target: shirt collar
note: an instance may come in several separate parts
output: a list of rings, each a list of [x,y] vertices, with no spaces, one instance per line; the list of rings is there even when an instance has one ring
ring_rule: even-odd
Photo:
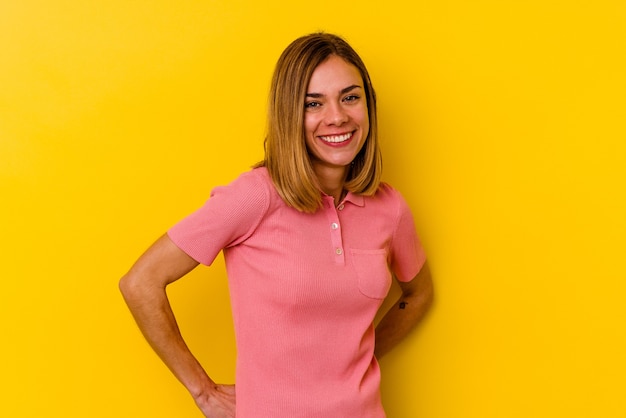
[[[344,205],[347,201],[357,206],[362,207],[364,206],[364,199],[363,195],[353,193],[348,191],[344,199],[339,203]],[[329,201],[332,201],[333,197],[321,192],[322,196]]]
[[[363,195],[359,194],[353,194],[352,192],[348,192],[345,198],[344,197],[344,202],[350,202],[355,205],[358,206],[363,207],[364,205],[364,199]]]

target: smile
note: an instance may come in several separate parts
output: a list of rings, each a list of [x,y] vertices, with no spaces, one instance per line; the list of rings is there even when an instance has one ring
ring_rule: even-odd
[[[340,143],[344,142],[348,140],[352,137],[353,133],[352,132],[340,135],[324,136],[322,136],[318,137],[325,142],[332,143]]]

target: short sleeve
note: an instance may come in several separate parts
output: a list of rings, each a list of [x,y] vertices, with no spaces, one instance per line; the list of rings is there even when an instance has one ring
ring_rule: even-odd
[[[408,205],[402,196],[398,193],[398,219],[391,243],[390,256],[390,267],[393,272],[400,281],[407,282],[413,279],[420,271],[426,260],[426,256],[415,227],[413,216]]]
[[[269,190],[262,177],[253,170],[243,174],[227,186],[216,187],[211,193],[210,197],[203,206],[176,224],[168,231],[168,235],[179,248],[200,263],[210,265],[222,249],[236,245],[242,242],[251,235],[266,212],[269,205]]]

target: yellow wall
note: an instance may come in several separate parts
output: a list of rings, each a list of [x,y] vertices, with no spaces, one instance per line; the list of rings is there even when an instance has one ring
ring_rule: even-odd
[[[266,94],[273,65],[282,49],[297,36],[320,29],[345,35],[368,62],[379,96],[386,178],[404,193],[412,207],[432,264],[437,290],[437,303],[423,326],[382,362],[384,399],[390,418],[626,417],[625,255],[626,105],[626,7],[624,1],[485,0],[318,2],[248,1],[151,1],[5,0],[0,3],[0,187],[2,366],[0,415],[8,417],[198,417],[192,400],[144,344],[117,291],[117,280],[141,252],[170,225],[202,203],[213,186],[226,182],[261,158]],[[222,261],[212,269],[201,268],[172,287],[171,296],[189,343],[217,380],[233,379],[234,343]]]

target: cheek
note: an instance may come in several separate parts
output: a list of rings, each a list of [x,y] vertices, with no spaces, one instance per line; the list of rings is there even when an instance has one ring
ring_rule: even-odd
[[[359,114],[359,123],[364,133],[365,138],[369,132],[369,118],[367,108],[366,108],[361,112]]]
[[[311,149],[312,146],[314,142],[315,132],[316,128],[316,124],[312,121],[310,117],[305,116],[304,125],[304,134],[305,144],[307,148],[307,149]]]
[[[314,134],[317,124],[316,125],[314,118],[310,115],[306,115],[305,113],[304,124],[305,135],[308,139],[309,136],[314,136]]]
[[[361,123],[362,128],[363,126],[364,131],[368,132],[369,130],[369,118],[367,112],[366,112]]]

